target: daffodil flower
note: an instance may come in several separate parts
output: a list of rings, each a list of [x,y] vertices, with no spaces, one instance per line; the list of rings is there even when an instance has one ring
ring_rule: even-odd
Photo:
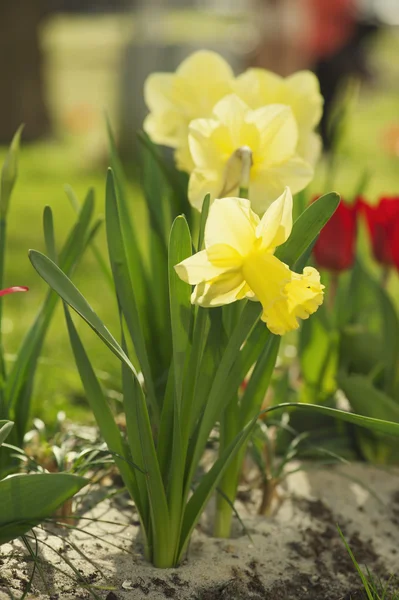
[[[323,106],[323,98],[320,92],[319,82],[316,76],[309,71],[300,71],[286,78],[280,76],[267,70],[253,67],[237,77],[232,84],[233,91],[252,109],[257,109],[266,105],[278,103],[290,106],[295,117],[298,129],[298,140],[297,153],[313,165],[317,162],[321,149],[321,138],[314,131],[321,119]]]
[[[211,119],[197,119],[191,122],[189,128],[189,146],[195,167],[190,176],[188,195],[191,204],[201,211],[204,196],[210,192],[212,199],[229,196],[238,196],[241,185],[242,170],[241,149],[246,148],[252,152],[252,164],[249,175],[249,199],[256,213],[263,213],[273,200],[282,193],[288,184],[293,193],[300,192],[313,178],[313,167],[297,154],[298,130],[295,118],[290,107],[279,104],[275,104],[252,110],[235,94],[230,94],[217,103]]]
[[[274,256],[275,248],[287,240],[292,230],[292,196],[288,187],[284,192],[269,208],[261,219],[252,211],[248,200],[240,198],[228,198],[216,199],[211,206],[205,229],[205,249],[199,252],[175,266],[176,272],[183,281],[195,286],[191,299],[192,303],[205,307],[214,307],[232,303],[245,297],[260,302],[263,308],[261,317],[273,334],[282,335],[299,327],[298,319],[305,319],[315,312],[323,300],[323,285],[321,285],[319,273],[312,267],[306,267],[302,274],[292,272],[287,265]]]
[[[155,143],[165,145],[176,149],[175,157],[178,168],[190,172],[193,166],[188,146],[188,125],[193,119],[211,116],[213,107],[222,98],[231,92],[231,84],[234,78],[232,70],[226,61],[216,53],[211,51],[202,50],[192,54],[180,64],[175,73],[153,73],[147,78],[144,88],[145,101],[150,111],[143,125],[144,129]]]

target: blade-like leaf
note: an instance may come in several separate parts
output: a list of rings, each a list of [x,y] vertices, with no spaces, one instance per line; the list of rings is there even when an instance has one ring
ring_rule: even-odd
[[[169,285],[170,309],[172,332],[173,359],[174,367],[174,378],[176,394],[177,409],[180,410],[185,365],[190,343],[190,334],[192,311],[190,299],[191,291],[190,287],[178,277],[174,267],[179,263],[191,255],[191,237],[189,228],[186,219],[182,216],[176,218],[172,226],[170,235],[168,259],[169,265]]]
[[[114,418],[99,382],[96,376],[80,338],[74,325],[68,309],[65,306],[65,314],[69,336],[76,363],[85,392],[87,398],[96,420],[102,436],[109,449],[115,456],[115,462],[119,470],[127,488],[138,505],[137,492],[137,487],[135,474],[128,464],[129,456],[126,455],[125,448],[119,429],[115,422]],[[122,457],[122,459],[118,459],[118,455]]]
[[[339,194],[332,192],[321,197],[310,205],[298,218],[293,225],[292,232],[287,241],[276,250],[275,255],[281,260],[289,265],[293,266],[295,263],[317,236],[322,228],[334,213],[339,203],[340,199]]]
[[[177,557],[177,563],[179,563],[186,548],[192,532],[198,521],[205,507],[223,474],[240,449],[248,440],[256,423],[257,417],[248,423],[244,428],[236,437],[230,445],[226,447],[224,451],[211,468],[202,478],[200,483],[191,497],[185,508],[179,547],[179,554]]]
[[[52,211],[50,206],[45,206],[43,214],[43,226],[44,234],[46,249],[47,253],[53,262],[58,263],[56,248],[54,230],[53,216]]]
[[[340,375],[338,378],[338,382],[348,399],[353,410],[362,415],[379,419],[399,422],[399,404],[383,392],[377,389],[372,385],[367,377],[353,374],[348,376]]]
[[[121,360],[135,373],[134,367],[115,339],[83,296],[68,277],[47,257],[38,251],[30,250],[29,257],[34,267],[39,274],[61,298],[79,314],[119,359]]]
[[[22,124],[15,134],[13,138],[8,151],[2,168],[0,180],[0,218],[5,219],[7,214],[12,193],[18,174],[18,161],[20,141],[24,126]]]
[[[75,494],[89,482],[85,478],[71,474],[65,473],[43,473],[30,475],[23,474],[10,476],[0,481],[0,497],[1,501],[0,524],[0,545],[9,541],[23,534],[46,518],[51,516],[59,506]]]
[[[112,171],[110,169],[107,174],[106,193],[106,224],[108,247],[112,271],[119,303],[123,313],[145,381],[146,386],[154,411],[157,411],[157,403],[154,385],[143,331],[142,316],[139,312],[128,265],[121,227],[121,218],[119,213]]]
[[[263,415],[270,412],[292,408],[302,411],[309,412],[317,412],[330,417],[339,419],[365,428],[374,431],[397,437],[399,436],[399,423],[386,420],[373,418],[324,406],[311,404],[295,403],[284,403],[267,408],[260,413]]]
[[[0,423],[0,446],[1,446],[8,436],[14,425],[15,424],[11,421],[1,420]]]

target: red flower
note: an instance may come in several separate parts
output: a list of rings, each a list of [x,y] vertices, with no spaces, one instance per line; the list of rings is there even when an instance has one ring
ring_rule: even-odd
[[[395,197],[382,197],[377,205],[372,206],[360,199],[359,203],[360,208],[365,217],[372,246],[373,253],[375,260],[385,267],[389,267],[395,264],[399,269],[399,196]]]
[[[318,266],[334,272],[339,272],[347,269],[351,267],[354,261],[355,255],[355,245],[357,229],[357,203],[350,205],[341,200],[336,211],[320,232],[318,239],[314,247],[313,252]]]
[[[13,293],[18,292],[24,292],[28,291],[28,288],[24,286],[15,286],[1,290],[0,291],[0,296],[2,296]]]

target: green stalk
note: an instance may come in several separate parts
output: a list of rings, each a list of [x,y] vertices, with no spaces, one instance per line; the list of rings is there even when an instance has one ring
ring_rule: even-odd
[[[241,450],[226,469],[220,481],[218,488],[222,493],[217,494],[216,501],[216,510],[213,533],[214,537],[221,538],[230,538],[231,526],[233,511],[233,506],[236,496],[239,476],[241,469],[243,454]],[[229,446],[241,429],[237,419],[237,409],[238,399],[236,395],[225,412],[220,425],[220,429],[219,456]]]

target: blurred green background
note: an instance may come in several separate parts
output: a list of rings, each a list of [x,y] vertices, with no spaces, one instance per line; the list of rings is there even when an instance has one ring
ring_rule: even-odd
[[[64,184],[70,184],[81,201],[90,186],[95,189],[97,214],[103,213],[105,172],[108,163],[104,111],[108,113],[116,130],[120,132],[121,76],[121,63],[134,23],[134,15],[127,20],[123,14],[103,15],[58,15],[48,18],[40,30],[40,39],[44,57],[44,76],[46,101],[52,124],[52,135],[22,145],[18,180],[10,208],[5,285],[29,285],[29,293],[5,298],[3,329],[5,351],[10,362],[44,297],[46,286],[31,267],[27,254],[29,247],[43,251],[42,216],[44,205],[50,205],[54,213],[57,240],[61,245],[74,219],[74,213],[64,192]],[[333,188],[351,200],[366,169],[370,177],[365,192],[372,203],[381,195],[397,195],[399,191],[398,163],[399,159],[399,62],[393,58],[399,56],[399,37],[397,29],[391,28],[380,31],[367,46],[367,54],[373,77],[361,85],[358,99],[353,108],[344,137],[341,141]],[[86,420],[90,418],[68,342],[63,315],[59,307],[47,338],[35,385],[34,413],[50,423],[59,410],[65,410],[68,417]],[[118,336],[118,319],[115,302],[93,256],[89,250],[74,277],[75,282],[112,332]],[[85,340],[91,356],[96,355],[95,363],[111,396],[118,400],[117,379],[119,364],[82,321],[76,320],[77,325]],[[146,214],[137,179],[137,159],[130,154],[126,162],[132,213],[141,235],[145,232]],[[314,181],[308,190],[309,197],[325,190],[327,160],[323,158]],[[177,32],[197,31],[195,15],[184,14],[184,27],[177,25]],[[101,230],[96,243],[106,256],[105,234]],[[391,283],[393,292],[399,289],[396,274]],[[1,161],[7,149],[3,146],[0,156]]]

